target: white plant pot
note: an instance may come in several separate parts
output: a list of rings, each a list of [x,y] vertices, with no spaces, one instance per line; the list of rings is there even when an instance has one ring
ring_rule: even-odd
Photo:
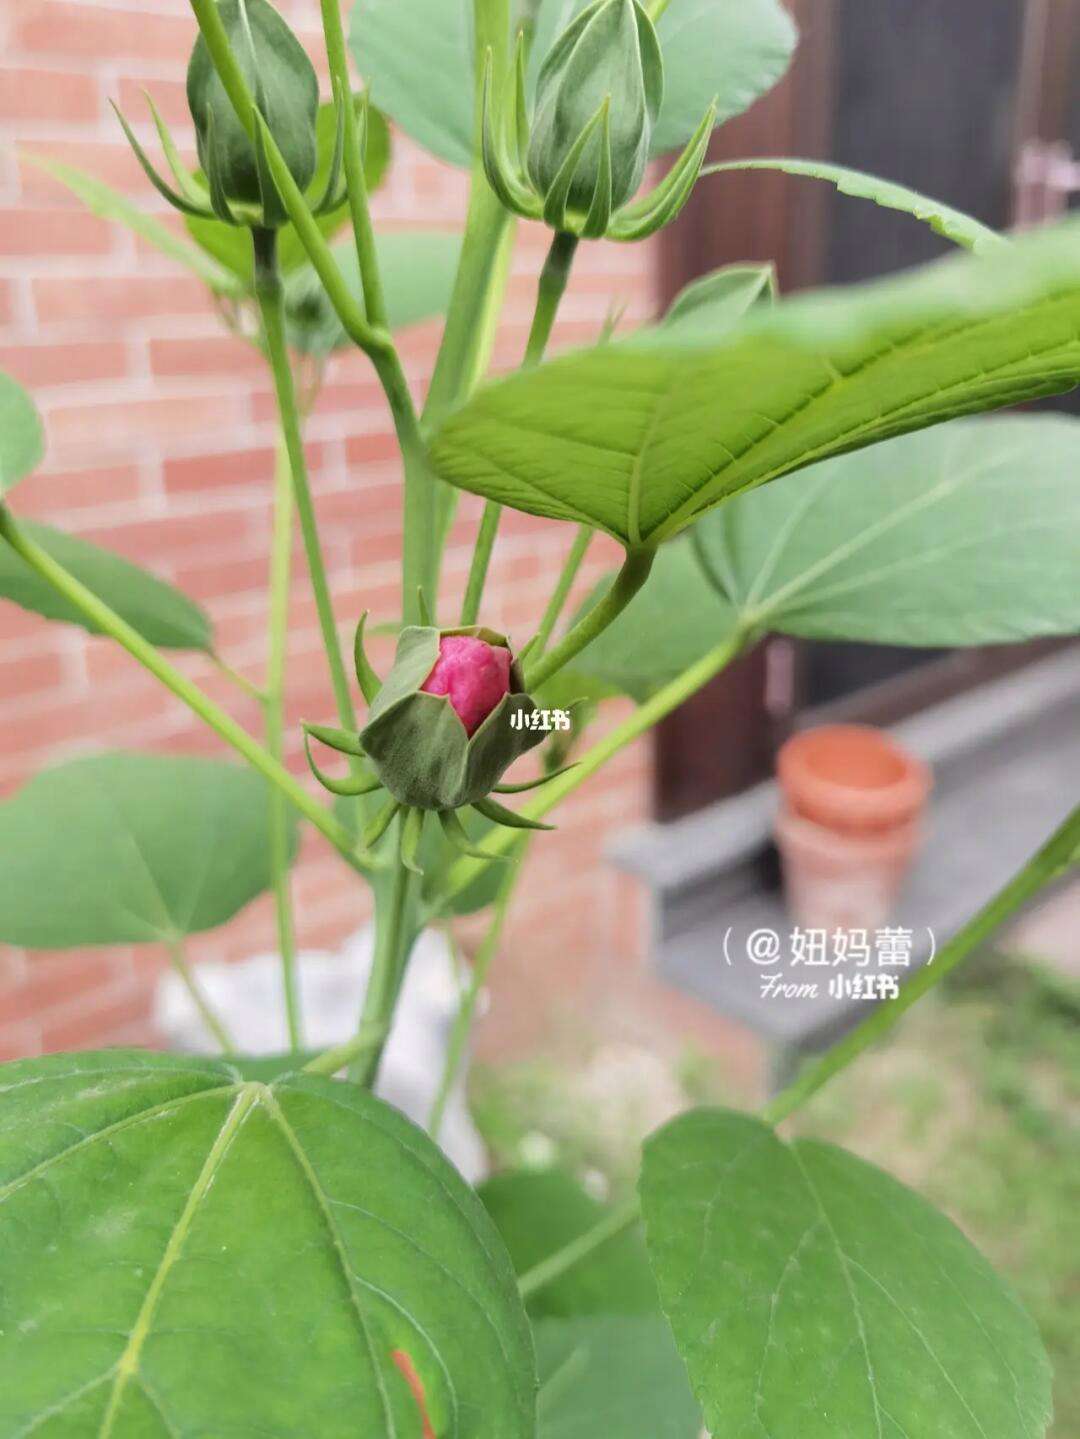
[[[391,1037],[385,1050],[376,1093],[424,1127],[442,1075],[451,1030],[462,994],[452,951],[444,936],[431,930],[421,933],[411,957]],[[276,953],[263,953],[238,962],[209,962],[198,965],[198,980],[212,1006],[225,1016],[239,1050],[247,1055],[273,1055],[289,1050],[283,1003],[280,960]],[[306,1047],[321,1050],[341,1044],[354,1034],[372,959],[373,929],[368,925],[347,940],[340,952],[301,951],[297,968]],[[172,971],[164,975],[155,994],[154,1021],[170,1049],[211,1055],[217,1052],[181,980]],[[440,1133],[442,1147],[469,1183],[476,1184],[488,1173],[484,1146],[467,1110],[463,1067],[449,1097]]]

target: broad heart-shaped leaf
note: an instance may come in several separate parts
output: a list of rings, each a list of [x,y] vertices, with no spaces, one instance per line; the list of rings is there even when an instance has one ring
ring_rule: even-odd
[[[671,1332],[662,1317],[630,1317],[610,1314],[538,1321],[534,1330],[541,1385],[538,1400],[538,1439],[659,1439],[698,1439],[701,1425],[700,1412],[691,1391],[684,1366],[672,1340]]]
[[[214,291],[225,294],[236,294],[239,289],[236,276],[230,268],[222,265],[210,254],[179,236],[167,226],[126,197],[95,177],[55,159],[25,154],[23,160],[41,169],[67,187],[94,214],[123,225],[169,258],[181,263]]]
[[[385,111],[399,127],[440,159],[465,167],[472,164],[474,112],[472,13],[471,0],[357,0],[352,16],[350,45],[357,67]],[[797,37],[793,24],[778,0],[740,0],[737,5],[711,0],[674,0],[657,26],[665,64],[665,99],[654,137],[653,153],[661,154],[685,144],[715,97],[718,104],[718,123],[742,111],[780,79],[790,59]],[[531,89],[538,67],[555,37],[589,0],[540,0],[529,79]]]
[[[134,1051],[111,1051],[28,1061],[0,1068],[0,1293],[3,1297],[3,1341],[0,1345],[0,1433],[56,1439],[161,1439],[178,1435],[253,1435],[266,1439],[421,1439],[421,1416],[398,1365],[406,1355],[421,1385],[434,1433],[456,1439],[532,1439],[536,1382],[530,1335],[504,1248],[478,1200],[424,1133],[356,1085],[294,1074],[271,1085],[245,1081],[228,1064]]]
[[[883,1172],[830,1145],[806,1141],[785,1145],[771,1128],[751,1116],[704,1109],[678,1118],[647,1141],[640,1185],[648,1245],[662,1300],[711,1433],[731,1439],[992,1439],[1042,1439],[1050,1416],[1050,1367],[1037,1331],[1013,1294],[951,1222]]]
[[[828,462],[737,499],[706,517],[695,532],[705,564],[740,613],[756,626],[805,637],[933,647],[993,644],[1080,632],[1080,423],[1072,418],[1040,415],[959,421]]]
[[[161,647],[211,651],[213,643],[210,620],[206,613],[182,592],[109,551],[47,526],[23,521],[21,530],[152,643]],[[0,600],[9,600],[48,619],[80,625],[96,633],[96,628],[6,545],[0,547]]]
[[[682,530],[724,499],[820,460],[956,417],[1062,391],[1080,380],[1080,225],[1072,220],[986,257],[955,256],[893,279],[812,294],[752,314],[713,345],[697,334],[655,332],[571,355],[490,386],[449,418],[432,446],[435,469],[450,483],[533,514],[595,524],[628,546],[654,545]]]
[[[44,451],[44,439],[40,418],[32,400],[23,388],[7,374],[0,372],[0,499],[39,464]]]
[[[461,247],[461,235],[453,231],[380,231],[375,240],[390,328],[396,331],[445,313],[449,303]],[[304,353],[325,355],[351,344],[311,265],[303,265],[288,276],[285,283],[285,301],[290,343]],[[349,239],[333,249],[345,282],[355,298],[363,305],[363,294],[355,245]]]
[[[245,227],[233,226],[217,220],[189,216],[184,218],[188,231],[199,247],[247,286],[253,279],[253,256],[250,232]],[[368,132],[364,167],[368,193],[379,187],[390,161],[390,136],[386,119],[378,109],[368,105]],[[322,198],[330,174],[337,134],[337,122],[333,103],[320,105],[317,122],[318,167],[306,194],[309,202],[314,203]],[[307,254],[293,226],[287,223],[278,233],[278,260],[283,273],[287,274],[307,263]],[[317,218],[318,227],[325,236],[333,235],[345,224],[349,213],[347,203]],[[363,101],[358,95],[353,99],[358,111]]]
[[[782,172],[790,175],[820,179],[832,184],[844,195],[870,200],[880,206],[905,213],[929,225],[934,231],[956,244],[979,253],[991,253],[1009,243],[1007,239],[972,217],[906,187],[870,174],[819,161],[783,158],[730,161],[707,167],[702,176],[734,171],[761,170]]]
[[[479,1195],[505,1241],[516,1271],[520,1276],[600,1223],[609,1210],[590,1196],[570,1174],[558,1169],[534,1171],[523,1170],[494,1176],[479,1187]],[[576,1317],[601,1314],[640,1315],[656,1314],[658,1307],[656,1288],[640,1234],[635,1231],[614,1236],[577,1265],[530,1296],[526,1306],[533,1319]]]
[[[1013,416],[956,421],[827,462],[735,498],[704,518],[692,532],[661,548],[646,585],[617,620],[575,659],[575,670],[642,701],[718,644],[741,622],[749,628],[811,638],[928,647],[964,647],[1080,633],[1080,423],[1058,416]],[[611,583],[609,576],[590,595],[581,612],[593,606]]]
[[[0,806],[0,941],[30,948],[56,949],[87,945],[166,940],[209,929],[225,922],[270,884],[267,784],[255,772],[229,763],[186,757],[115,753],[76,760],[41,772]],[[290,847],[295,847],[295,827],[290,813]]]

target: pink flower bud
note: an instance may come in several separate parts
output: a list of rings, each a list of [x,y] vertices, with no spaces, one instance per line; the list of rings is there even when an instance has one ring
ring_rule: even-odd
[[[510,690],[510,651],[502,646],[494,646],[476,637],[465,635],[444,635],[440,640],[438,660],[421,688],[424,693],[448,696],[452,707],[461,720],[470,737]]]

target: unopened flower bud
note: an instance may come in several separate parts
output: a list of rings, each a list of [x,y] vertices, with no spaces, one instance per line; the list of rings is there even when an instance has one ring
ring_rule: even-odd
[[[218,0],[219,14],[237,62],[255,102],[297,185],[303,190],[313,181],[317,163],[316,123],[319,101],[317,78],[309,57],[282,17],[267,0]],[[187,76],[187,97],[195,127],[199,159],[212,191],[231,204],[263,206],[268,224],[280,223],[284,216],[266,192],[254,144],[241,123],[217,73],[204,39],[200,36],[192,53]]]
[[[420,809],[446,811],[486,799],[514,760],[543,741],[544,732],[514,718],[535,711],[505,637],[479,627],[442,631],[430,626],[409,626],[400,633],[395,662],[373,702],[359,740],[384,788],[401,804]]]
[[[538,76],[536,108],[527,156],[528,174],[542,197],[549,194],[568,162],[575,166],[566,203],[570,210],[587,215],[600,189],[606,189],[609,163],[611,195],[608,211],[619,208],[633,196],[642,181],[648,160],[653,128],[661,107],[664,86],[662,57],[654,28],[638,0],[594,0],[558,38],[543,63]],[[575,164],[572,152],[591,125],[592,131]],[[610,162],[604,152],[610,145]]]
[[[441,637],[438,660],[420,690],[424,693],[447,696],[470,738],[510,690],[510,651],[503,646],[490,644],[479,637],[465,634],[452,634]]]

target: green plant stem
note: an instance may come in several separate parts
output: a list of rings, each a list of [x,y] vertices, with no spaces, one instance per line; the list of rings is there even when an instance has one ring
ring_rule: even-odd
[[[371,358],[390,405],[404,461],[406,523],[403,562],[403,611],[408,620],[417,616],[417,595],[421,587],[433,600],[437,571],[436,526],[436,482],[428,465],[413,401],[391,335],[373,322],[348,289],[334,256],[267,127],[262,127],[268,165],[292,224],[347,335]],[[248,136],[254,137],[257,123],[253,97],[232,51],[215,0],[189,0],[221,82]],[[361,237],[361,264],[368,263],[368,280],[375,254]],[[366,205],[359,190],[350,190],[350,206]]]
[[[933,964],[924,966],[902,987],[899,998],[884,1003],[760,1111],[760,1117],[771,1126],[781,1123],[866,1050],[892,1030],[908,1010],[994,934],[1015,912],[1061,875],[1080,864],[1080,808],[1076,809],[1043,847],[940,951]],[[524,1299],[567,1272],[609,1238],[640,1219],[640,1203],[636,1195],[605,1216],[597,1225],[523,1275],[518,1284]]]
[[[382,1055],[390,1030],[400,988],[404,943],[404,921],[408,903],[411,874],[402,861],[400,854],[393,868],[389,900],[377,910],[372,967],[365,995],[355,1050],[349,1068],[349,1077],[353,1082],[370,1089],[375,1084]],[[399,844],[404,820],[398,819]]]
[[[0,535],[30,567],[62,595],[100,631],[118,643],[284,795],[360,873],[364,872],[362,861],[355,851],[355,839],[333,814],[317,802],[280,763],[241,726],[168,661],[132,627],[19,529],[10,511],[0,503]]]
[[[339,0],[321,0],[321,14],[330,74],[340,104],[344,104],[344,168],[366,314],[371,324],[386,330],[388,322],[384,293],[376,254],[374,230],[371,221],[362,151],[353,102],[346,41]]]
[[[522,368],[532,368],[542,360],[568,282],[579,241],[575,236],[558,231],[554,236],[540,277],[535,308]],[[460,624],[469,625],[476,623],[503,508],[501,504],[489,500],[485,504],[470,570]]]
[[[265,693],[235,669],[217,654],[211,654],[211,658],[219,672],[247,696],[264,706],[267,699]]]
[[[564,232],[555,232],[539,279],[537,299],[522,368],[529,369],[540,363],[546,350],[561,301],[565,293],[579,243],[578,237]]]
[[[655,549],[645,548],[627,551],[624,563],[607,593],[563,638],[550,653],[529,664],[524,678],[526,688],[531,691],[536,690],[586,647],[622,613],[647,580],[655,557]]]
[[[266,352],[272,373],[282,434],[286,445],[294,498],[299,519],[322,639],[327,659],[339,722],[344,729],[356,731],[356,719],[334,614],[310,488],[294,382],[286,344],[283,303],[283,291],[276,255],[276,238],[272,231],[254,231],[255,289]]]
[[[735,628],[722,642],[634,711],[632,715],[582,755],[574,767],[546,784],[531,802],[523,806],[521,814],[528,819],[541,819],[625,747],[640,737],[699,690],[739,656],[751,636],[746,631]],[[443,889],[431,906],[432,912],[471,885],[488,866],[480,858],[462,857],[451,866]],[[515,842],[516,832],[501,828],[480,847],[494,859],[505,853]]]
[[[403,569],[402,574],[403,615],[407,623],[418,622],[418,595],[422,591],[433,611],[436,607],[437,561],[437,486],[427,461],[416,409],[395,347],[391,343],[370,353],[388,401],[403,458],[405,480]],[[353,103],[346,43],[339,0],[321,0],[321,11],[330,72],[340,103],[344,103],[344,162],[353,232],[364,298],[364,310],[369,323],[380,331],[387,331],[388,317],[370,213],[361,146]]]
[[[270,574],[269,619],[269,651],[266,682],[265,725],[267,750],[281,764],[284,757],[284,700],[294,506],[291,469],[283,437],[276,448],[274,483],[274,511]],[[290,889],[288,831],[284,796],[276,788],[270,790],[270,861],[285,1010],[290,1050],[302,1049],[302,1018],[296,970],[296,940]]]
[[[469,203],[460,259],[424,411],[425,431],[436,427],[446,413],[468,395],[483,376],[490,356],[507,278],[516,224],[488,185],[480,150],[484,63],[487,50],[491,50],[496,101],[508,69],[511,0],[474,0],[474,156]],[[458,490],[444,484],[439,490],[436,551],[439,564],[458,499]]]
[[[528,651],[533,659],[538,660],[542,657],[574,584],[595,531],[587,524],[582,524],[577,530],[573,544],[562,569],[557,584],[542,618],[540,626]]]
[[[225,1023],[215,1011],[200,986],[188,961],[180,937],[166,941],[166,947],[172,967],[181,980],[205,1027],[225,1055],[237,1054],[237,1047]]]
[[[427,1127],[432,1138],[437,1141],[451,1090],[460,1070],[478,1002],[499,945],[518,876],[528,847],[528,839],[524,838],[507,869],[497,894],[491,921],[475,958],[469,983],[462,997],[451,1035],[440,1082],[430,1113]]]
[[[460,624],[464,626],[475,624],[479,613],[484,588],[502,512],[502,506],[496,502],[486,501],[483,509],[481,521],[473,553],[467,585],[461,611]]]
[[[519,1292],[522,1299],[526,1300],[575,1267],[604,1244],[635,1224],[640,1216],[639,1202],[635,1196],[612,1210],[597,1224],[562,1249],[556,1252],[527,1271],[519,1279]]]
[[[1033,858],[944,946],[932,963],[921,967],[902,987],[898,997],[880,1005],[864,1021],[803,1072],[762,1110],[762,1117],[773,1125],[782,1122],[864,1051],[893,1029],[905,1013],[987,940],[1024,904],[1071,866],[1080,862],[1080,811],[1078,807]]]

